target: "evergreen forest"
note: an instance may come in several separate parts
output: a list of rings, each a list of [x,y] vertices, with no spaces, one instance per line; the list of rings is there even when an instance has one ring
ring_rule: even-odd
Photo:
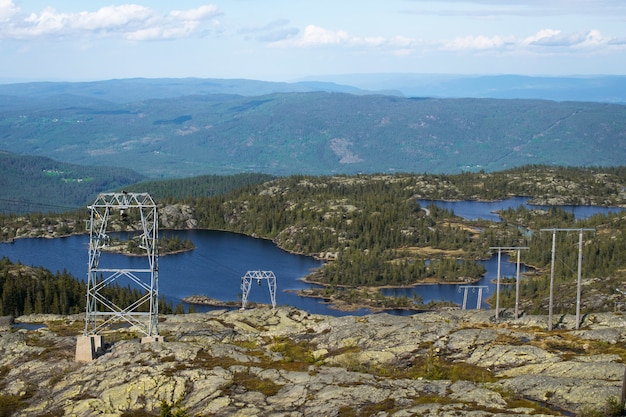
[[[521,290],[524,307],[529,311],[545,311],[551,261],[552,229],[591,229],[584,236],[582,274],[586,280],[584,309],[611,309],[620,296],[614,289],[623,287],[626,279],[626,216],[620,212],[577,219],[561,205],[578,204],[626,207],[626,168],[573,168],[532,165],[495,173],[431,174],[392,174],[275,177],[233,188],[225,187],[224,192],[211,195],[202,194],[202,179],[194,178],[195,184],[183,199],[173,197],[181,187],[180,180],[171,183],[170,195],[167,181],[160,185],[163,198],[158,200],[160,207],[185,205],[197,228],[231,231],[273,240],[279,246],[289,251],[318,257],[326,261],[325,266],[306,278],[326,285],[326,295],[338,290],[411,285],[436,282],[473,282],[485,272],[476,261],[492,256],[494,246],[528,247],[521,260],[534,271],[524,279]],[[486,200],[503,199],[512,196],[528,196],[534,204],[548,205],[549,209],[535,209],[522,206],[502,211],[499,222],[465,220],[433,204],[421,206],[417,200]],[[0,231],[3,240],[61,229],[68,233],[78,232],[86,212],[56,214],[0,215]],[[556,245],[559,249],[555,265],[557,292],[568,300],[574,299],[579,234],[573,233],[556,233]],[[357,304],[373,292],[346,291]],[[508,286],[503,292],[502,303],[510,305],[514,298]],[[569,301],[558,305],[564,311],[571,306]]]
[[[0,315],[9,316],[16,316],[34,314],[59,314],[63,315],[84,313],[86,305],[86,283],[69,274],[65,271],[53,273],[42,268],[34,268],[15,263],[3,257],[0,261]],[[116,284],[108,286],[102,290],[102,295],[117,305],[130,305],[144,295],[137,288],[123,287]],[[159,304],[159,309],[163,314],[173,313],[175,309],[161,297]],[[179,313],[181,306],[177,306]]]

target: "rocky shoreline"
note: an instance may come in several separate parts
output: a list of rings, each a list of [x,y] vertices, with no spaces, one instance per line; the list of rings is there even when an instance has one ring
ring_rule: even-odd
[[[241,302],[229,301],[223,301],[219,300],[203,295],[192,295],[182,298],[182,300],[184,303],[196,305],[201,305],[217,307],[236,307],[241,305]]]
[[[546,331],[547,317],[526,315],[514,320],[505,310],[497,323],[491,310],[450,310],[403,316],[384,314],[336,317],[317,315],[289,307],[259,307],[251,309],[161,316],[159,327],[165,342],[141,344],[129,328],[104,333],[106,352],[90,363],[74,362],[76,335],[82,332],[82,316],[19,316],[15,322],[43,322],[48,326],[35,330],[6,327],[0,331],[0,397],[22,416],[56,415],[77,416],[106,415],[158,416],[165,405],[181,415],[224,416],[307,416],[448,417],[464,415],[482,417],[569,415],[589,416],[609,414],[619,407],[626,354],[626,317],[615,313],[588,314],[578,331],[571,315],[561,316],[554,331]]]

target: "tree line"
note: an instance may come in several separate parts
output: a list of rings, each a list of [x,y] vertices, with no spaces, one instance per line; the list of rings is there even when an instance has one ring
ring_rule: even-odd
[[[0,260],[0,315],[7,315],[16,316],[34,314],[56,314],[65,315],[85,312],[86,304],[87,284],[65,271],[54,273],[43,268],[36,268],[26,267],[19,263],[15,264],[5,257]],[[112,284],[102,289],[100,293],[114,304],[126,306],[137,300],[143,295],[139,289]],[[173,307],[171,303],[167,303],[162,296],[159,302],[159,311],[165,314],[181,311],[182,306]]]
[[[501,198],[517,195],[533,196],[532,192],[566,200],[602,201],[606,204],[623,204],[626,168],[568,168],[531,166],[498,173],[467,173],[456,175],[403,174],[314,177],[302,175],[251,183],[216,195],[188,196],[183,201],[168,197],[158,202],[162,204],[183,202],[190,207],[198,228],[230,231],[271,239],[286,250],[333,259],[314,278],[331,285],[360,286],[409,285],[426,281],[447,282],[478,279],[484,271],[477,261],[491,256],[490,246],[528,246],[530,250],[523,252],[524,262],[541,270],[550,266],[551,235],[539,230],[543,228],[594,228],[598,232],[586,237],[583,269],[586,277],[624,277],[623,266],[626,262],[626,221],[618,214],[598,215],[582,220],[575,219],[572,213],[556,206],[546,210],[530,209],[522,206],[501,211],[501,222],[466,221],[435,205],[419,206],[417,199],[435,198],[443,192],[457,199],[478,199],[482,191],[496,193]],[[71,216],[65,214],[59,218],[34,214],[24,217],[0,216],[0,230],[24,230],[36,224],[48,224],[45,230],[60,224],[81,226],[80,220],[70,221]],[[573,276],[577,257],[576,234],[558,234],[558,247],[562,249],[556,271],[566,280]]]

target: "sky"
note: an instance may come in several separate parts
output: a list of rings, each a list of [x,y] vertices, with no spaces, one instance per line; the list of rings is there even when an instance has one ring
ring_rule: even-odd
[[[88,0],[0,0],[0,82],[39,81],[84,81],[137,77],[156,78],[160,77],[241,78],[272,81],[288,81],[337,74],[401,73],[432,74],[498,74],[555,75],[626,74],[626,0],[292,0],[228,0],[209,2],[201,0]]]

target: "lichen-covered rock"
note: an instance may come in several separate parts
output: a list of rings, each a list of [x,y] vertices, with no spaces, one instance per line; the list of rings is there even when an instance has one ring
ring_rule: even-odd
[[[547,321],[540,316],[495,319],[492,311],[446,311],[402,317],[382,313],[360,317],[326,317],[287,307],[253,309],[163,316],[159,327],[167,342],[140,344],[138,339],[124,340],[124,329],[105,334],[106,353],[89,363],[74,362],[75,336],[61,336],[46,328],[35,330],[0,330],[0,394],[16,401],[16,415],[116,416],[135,411],[158,416],[163,403],[190,415],[261,416],[375,415],[380,416],[482,416],[541,415],[560,410],[575,414],[583,409],[600,410],[621,394],[626,348],[621,347],[626,326],[621,315],[601,314],[587,316],[578,330],[572,317],[561,317],[558,328],[551,332],[536,325]],[[51,328],[77,328],[76,318],[45,316]]]

